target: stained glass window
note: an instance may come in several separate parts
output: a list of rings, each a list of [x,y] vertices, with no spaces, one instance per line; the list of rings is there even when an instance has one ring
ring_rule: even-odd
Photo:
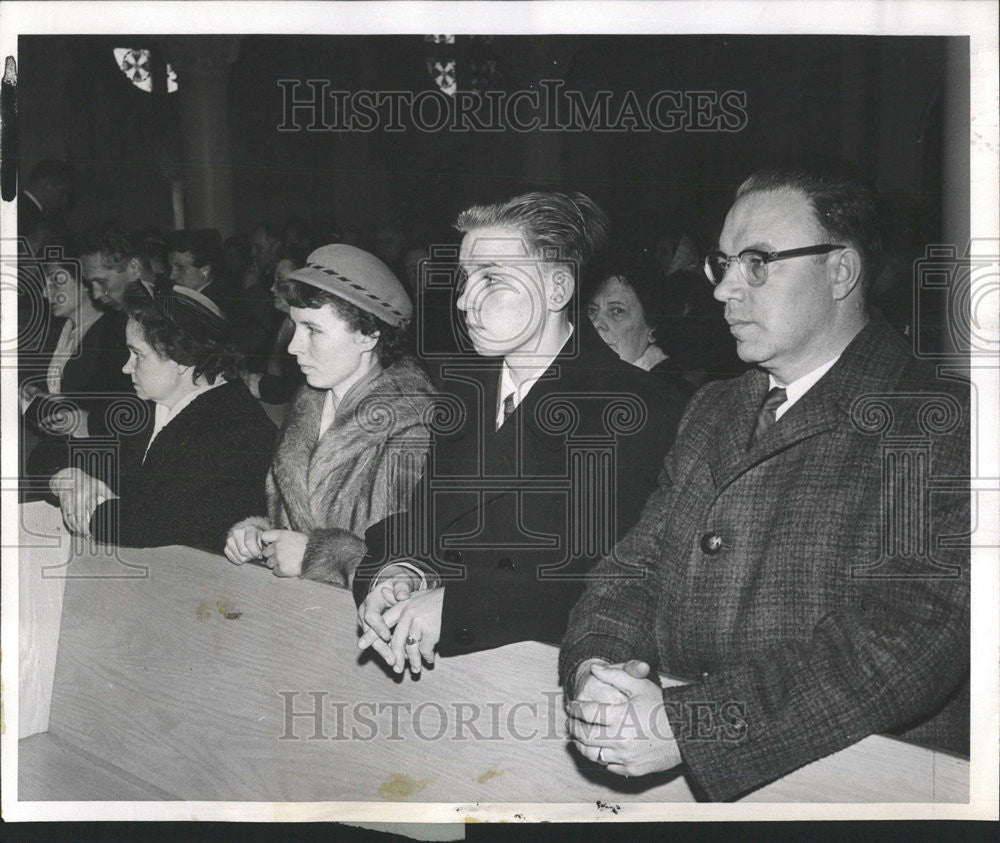
[[[425,62],[428,75],[438,89],[449,96],[454,96],[460,86],[464,90],[486,90],[497,73],[498,65],[494,35],[455,36],[451,35],[425,35]]]
[[[444,93],[450,96],[454,95],[457,89],[456,82],[456,62],[452,60],[443,61],[438,59],[428,58],[427,61],[428,71],[439,89]]]
[[[121,70],[133,85],[146,92],[152,92],[153,85],[150,53],[149,49],[115,48],[113,52],[115,60]],[[171,66],[166,64],[166,89],[169,94],[178,90],[177,77]]]

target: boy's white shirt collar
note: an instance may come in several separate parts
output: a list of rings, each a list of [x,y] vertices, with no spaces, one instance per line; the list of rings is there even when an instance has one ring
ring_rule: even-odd
[[[518,385],[514,383],[512,372],[505,358],[501,366],[501,370],[496,421],[496,426],[498,430],[505,420],[503,406],[505,397],[512,393],[515,409],[522,402],[536,382],[541,378],[561,352],[574,332],[574,327],[571,322],[566,339],[557,351],[549,357],[540,359],[532,375],[525,379]]]

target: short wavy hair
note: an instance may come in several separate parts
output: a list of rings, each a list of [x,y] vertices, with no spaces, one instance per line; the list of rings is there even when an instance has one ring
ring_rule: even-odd
[[[198,268],[208,266],[213,276],[220,271],[223,260],[223,242],[220,234],[215,228],[204,229],[182,229],[172,232],[165,237],[167,252],[191,253],[193,265]]]
[[[574,264],[578,267],[577,285],[585,285],[590,279],[588,271],[593,258],[604,251],[608,243],[609,221],[605,213],[588,197],[581,193],[531,192],[514,197],[506,202],[472,206],[459,214],[454,226],[459,232],[466,233],[476,228],[505,227],[518,231],[524,238],[534,256]]]
[[[308,283],[289,278],[274,284],[274,293],[285,301],[290,307],[316,309],[328,304],[347,325],[349,329],[370,337],[378,333],[378,339],[374,350],[380,365],[387,367],[403,356],[410,348],[409,332],[407,326],[394,326],[338,296]]]
[[[648,325],[656,331],[658,326],[664,315],[664,286],[661,274],[653,258],[638,246],[632,245],[619,245],[611,248],[608,253],[595,262],[591,282],[583,291],[584,303],[588,302],[600,292],[606,282],[613,278],[617,278],[634,292],[643,310],[644,317]]]
[[[782,160],[757,170],[742,183],[736,193],[736,199],[753,192],[792,190],[804,194],[812,208],[815,220],[832,242],[850,245],[857,250],[862,260],[861,291],[867,297],[877,272],[882,250],[882,243],[878,216],[876,191],[870,181],[853,165],[842,159],[814,154],[804,154]]]
[[[125,289],[124,306],[129,318],[140,326],[145,341],[161,356],[186,366],[192,366],[195,378],[202,377],[210,384],[214,384],[219,377],[228,382],[238,379],[243,363],[243,357],[236,349],[231,340],[217,341],[194,336],[166,318],[157,308],[145,287],[139,282],[134,282]]]
[[[99,256],[104,267],[117,271],[123,271],[130,260],[139,256],[140,252],[134,237],[128,233],[124,227],[112,221],[89,229],[84,232],[79,252],[81,256],[94,254]]]

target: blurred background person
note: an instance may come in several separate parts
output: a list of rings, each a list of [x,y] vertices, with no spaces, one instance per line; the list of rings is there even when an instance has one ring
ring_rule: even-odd
[[[295,358],[288,350],[295,327],[289,316],[289,305],[283,297],[275,294],[272,286],[273,307],[281,317],[281,322],[272,339],[270,349],[267,355],[249,363],[250,368],[256,365],[258,369],[244,372],[243,377],[252,394],[267,405],[285,405],[305,380]],[[282,284],[293,271],[304,267],[307,254],[300,246],[284,246],[278,254],[274,272],[274,282],[276,287]],[[278,421],[284,412],[276,413],[265,407],[273,420]]]
[[[241,283],[235,285],[240,307],[233,313],[239,337],[239,348],[245,354],[249,369],[259,372],[264,370],[282,321],[282,314],[275,311],[272,288],[276,263],[283,246],[283,230],[269,222],[263,222],[257,226],[251,241],[251,264]]]
[[[668,226],[653,246],[652,253],[660,274],[662,308],[658,328],[658,341],[661,348],[671,359],[671,367],[695,387],[711,380],[728,378],[744,372],[745,367],[736,354],[736,347],[723,315],[723,306],[713,298],[712,289],[706,282],[702,270],[698,251],[692,239],[679,228]]]
[[[139,232],[135,235],[137,250],[141,259],[148,267],[156,278],[168,277],[169,273],[167,245],[166,239],[158,228],[150,227]]]
[[[21,453],[27,453],[22,489],[26,500],[41,496],[28,491],[32,480],[44,480],[69,463],[68,439],[108,434],[104,411],[122,395],[132,395],[130,379],[121,371],[128,354],[124,337],[124,318],[118,312],[98,310],[83,283],[78,261],[45,263],[45,290],[53,318],[44,349],[48,359],[47,368],[21,383],[20,406],[24,423],[31,436],[23,440]]]
[[[269,221],[262,221],[256,227],[250,240],[250,251],[251,261],[245,276],[241,279],[243,288],[248,288],[258,285],[270,286],[277,254],[282,245],[282,230],[276,225]]]
[[[18,205],[18,236],[25,238],[30,255],[40,256],[45,246],[57,246],[63,250],[64,256],[71,247],[70,234],[67,218],[71,207],[74,176],[73,166],[58,160],[43,160],[34,165],[28,173],[25,187],[20,193]]]
[[[89,288],[95,303],[99,308],[123,312],[126,288],[133,282],[139,281],[152,285],[156,280],[156,274],[135,237],[129,234],[119,223],[111,222],[88,230],[84,233],[80,254],[80,260],[84,281]]]
[[[281,233],[281,243],[279,249],[275,254],[275,264],[280,260],[282,252],[288,249],[301,250],[307,254],[311,251],[314,241],[313,229],[303,217],[294,214],[287,217]]]
[[[406,246],[406,236],[403,231],[403,227],[394,221],[386,219],[379,222],[375,234],[375,255],[390,268],[397,278],[405,278],[404,253]]]
[[[233,280],[234,286],[238,284],[242,285],[244,279],[251,266],[251,247],[250,238],[244,234],[238,233],[225,239],[223,244],[222,273],[223,277]]]

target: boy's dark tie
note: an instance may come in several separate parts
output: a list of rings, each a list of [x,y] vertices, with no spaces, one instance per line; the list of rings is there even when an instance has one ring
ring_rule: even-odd
[[[506,421],[513,412],[515,408],[514,399],[514,393],[512,392],[507,394],[503,401],[503,421],[501,424]]]

